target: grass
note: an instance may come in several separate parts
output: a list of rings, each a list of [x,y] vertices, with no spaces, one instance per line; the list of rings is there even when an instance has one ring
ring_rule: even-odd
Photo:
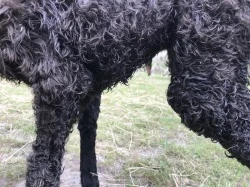
[[[136,186],[170,187],[175,186],[182,187],[186,186],[195,187],[248,187],[250,177],[248,168],[242,166],[236,161],[225,156],[224,151],[218,144],[211,143],[210,140],[198,136],[191,132],[180,123],[179,117],[175,114],[167,103],[165,93],[169,82],[169,78],[158,75],[147,77],[145,73],[136,73],[129,86],[118,85],[113,91],[103,94],[102,99],[101,112],[98,125],[97,153],[101,186],[125,186],[129,187]],[[15,184],[15,182],[23,178],[25,174],[25,157],[30,153],[30,145],[34,137],[34,123],[33,112],[31,108],[32,97],[28,88],[23,85],[16,87],[15,85],[2,81],[0,85],[0,139],[1,143],[0,150],[0,182],[5,183],[7,187]],[[76,129],[71,135],[67,147],[67,155],[78,155],[79,151],[79,136]]]

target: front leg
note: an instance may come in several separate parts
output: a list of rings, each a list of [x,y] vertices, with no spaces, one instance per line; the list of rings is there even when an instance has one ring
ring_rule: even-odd
[[[101,94],[99,94],[90,100],[90,102],[80,115],[80,117],[78,127],[80,133],[81,141],[81,160],[80,164],[81,176],[81,182],[83,187],[99,187],[99,183],[97,173],[96,159],[95,146],[96,137],[97,121],[99,115],[100,109]],[[81,105],[86,105],[86,100],[81,103]]]

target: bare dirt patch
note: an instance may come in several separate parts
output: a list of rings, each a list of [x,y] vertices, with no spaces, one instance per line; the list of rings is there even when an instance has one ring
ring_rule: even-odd
[[[61,187],[81,187],[80,180],[80,172],[79,167],[80,169],[80,159],[78,155],[69,153],[65,155],[64,159],[63,168],[63,172],[61,176]],[[119,180],[115,179],[114,174],[109,171],[113,170],[111,166],[110,170],[105,167],[100,167],[98,168],[99,174],[100,186],[105,187],[125,187],[125,181],[123,180]],[[12,186],[17,187],[25,187],[25,179],[21,180],[13,185],[8,185],[6,181],[4,179],[0,179],[0,186],[3,187],[8,187]]]

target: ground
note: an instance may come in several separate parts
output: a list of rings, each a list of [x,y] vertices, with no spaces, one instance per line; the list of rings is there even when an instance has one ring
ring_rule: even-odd
[[[198,136],[191,132],[181,124],[179,118],[168,105],[166,99],[165,94],[169,81],[169,76],[155,75],[148,77],[145,72],[137,72],[129,86],[120,85],[112,91],[103,94],[100,118],[98,122],[97,156],[98,162],[98,168],[101,187],[178,187],[202,187],[248,187],[250,178],[249,170],[241,165],[235,160],[226,158],[224,151],[218,144],[211,143],[211,141]],[[32,95],[29,89],[25,85],[16,86],[15,84],[1,81],[0,86],[0,140],[1,144],[0,149],[0,186],[3,187],[23,186],[24,182],[26,156],[29,154],[31,145],[34,138],[34,121],[32,107]],[[61,177],[62,187],[76,187],[80,186],[79,169],[79,136],[75,125],[75,128],[69,139],[66,149],[66,153],[64,163],[64,172]]]

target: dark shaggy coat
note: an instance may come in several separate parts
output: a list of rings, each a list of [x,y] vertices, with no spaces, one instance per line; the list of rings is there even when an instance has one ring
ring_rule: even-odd
[[[81,175],[82,185],[91,187],[99,185],[96,173],[95,143],[97,120],[99,112],[100,96],[103,90],[111,88],[120,82],[126,83],[135,71],[149,61],[158,52],[163,49],[167,49],[169,53],[171,81],[167,94],[169,103],[180,116],[185,125],[199,134],[217,141],[242,163],[250,167],[250,95],[247,86],[247,66],[249,62],[250,38],[250,1],[244,0],[117,0],[0,0],[0,76],[11,81],[23,82],[32,87],[35,96],[34,105],[37,137],[33,147],[33,153],[28,159],[26,186],[59,186],[59,180],[61,172],[61,161],[63,156],[65,143],[74,122],[78,118],[81,137]]]

